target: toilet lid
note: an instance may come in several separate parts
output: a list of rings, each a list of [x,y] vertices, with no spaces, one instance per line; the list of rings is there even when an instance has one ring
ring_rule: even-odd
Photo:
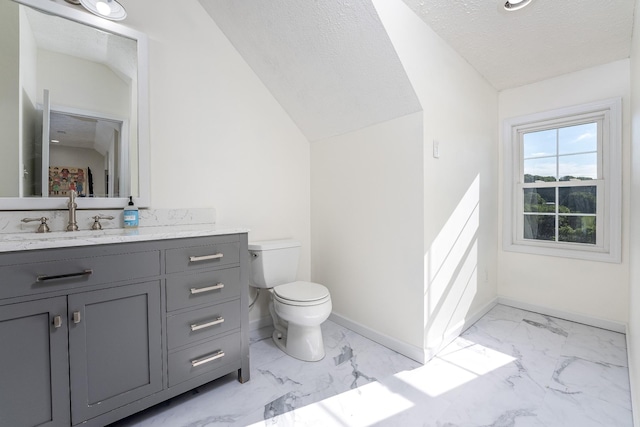
[[[301,281],[294,282],[276,286],[273,290],[276,296],[282,299],[300,302],[309,302],[321,300],[326,298],[330,295],[328,289],[324,286],[316,283]]]

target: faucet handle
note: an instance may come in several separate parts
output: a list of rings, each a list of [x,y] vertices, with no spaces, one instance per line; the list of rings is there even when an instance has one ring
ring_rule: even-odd
[[[113,216],[99,215],[95,215],[97,216],[93,216],[94,222],[91,228],[93,230],[101,230],[102,226],[100,222],[100,219],[113,220],[114,218]]]
[[[50,219],[46,217],[40,217],[38,218],[24,218],[21,220],[24,224],[25,223],[36,221],[40,221],[41,223],[38,228],[37,227],[36,233],[43,233],[50,232],[50,230],[46,222]]]

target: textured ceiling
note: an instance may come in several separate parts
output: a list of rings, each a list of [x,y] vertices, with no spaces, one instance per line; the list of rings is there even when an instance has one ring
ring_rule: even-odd
[[[51,112],[50,117],[50,139],[58,141],[55,145],[78,148],[93,149],[104,155],[110,150],[110,144],[113,140],[114,136],[114,130],[120,130],[121,123],[105,119],[89,117],[67,113],[55,112]]]
[[[131,81],[137,79],[137,47],[135,41],[65,19],[43,13],[26,6],[20,6],[24,7],[30,28],[38,48],[72,56],[105,65],[126,81]]]
[[[198,0],[239,52],[308,138],[314,140],[344,133],[420,110],[419,102],[370,0],[344,0],[316,1],[282,0],[266,2],[259,0]],[[530,5],[518,11],[508,12],[503,9],[504,0],[402,0],[498,90],[514,87],[629,57],[633,26],[634,0],[533,0]]]
[[[498,90],[517,86],[629,57],[633,24],[634,0],[533,0],[530,5],[518,11],[507,12],[503,8],[504,0],[402,0],[410,7],[438,34],[474,67]]]
[[[421,110],[420,104],[383,26],[371,2],[359,0],[316,1],[284,0],[274,1],[252,0],[199,0],[205,9],[310,141],[341,134]]]

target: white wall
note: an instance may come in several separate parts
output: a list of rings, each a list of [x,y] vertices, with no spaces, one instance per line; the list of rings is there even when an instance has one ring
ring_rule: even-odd
[[[629,249],[629,199],[630,167],[629,163],[630,87],[629,59],[615,62],[513,89],[502,91],[499,97],[499,116],[500,122],[507,118],[616,97],[623,97],[623,156],[622,257],[621,264],[558,258],[500,251],[498,261],[498,292],[500,296],[538,306],[584,316],[622,323],[626,323],[628,316]],[[500,195],[502,204],[503,186],[502,165],[504,160],[501,154],[501,182]],[[544,281],[539,274],[530,274],[530,272],[544,273]],[[499,230],[501,242],[503,230]]]
[[[381,334],[408,344],[414,349],[422,350],[422,217],[422,113],[416,113],[343,135],[311,143],[312,235],[312,279],[328,287],[332,296],[334,314]]]
[[[423,359],[456,334],[495,299],[497,212],[497,92],[402,2],[375,0],[374,5],[425,111],[312,144],[312,205],[313,279],[329,286],[334,302],[334,311],[392,347],[412,357],[417,347]],[[432,139],[440,141],[441,153],[439,160],[432,157]]]
[[[178,8],[174,3],[146,0],[127,3],[128,17],[125,24],[148,34],[150,47],[150,110],[151,202],[152,208],[216,207],[218,223],[248,227],[250,240],[259,240],[292,237],[304,243],[299,272],[299,279],[309,279],[310,229],[310,163],[308,142],[198,2],[182,2]],[[261,302],[250,314],[252,321],[267,315],[262,297]]]
[[[12,159],[8,163],[0,159],[0,196],[19,196],[19,173],[18,162],[20,150],[19,113],[18,105],[20,93],[19,86],[19,38],[18,9],[15,3],[5,1],[0,3],[0,58],[3,58],[0,62],[0,115],[3,119],[3,123],[12,123],[11,127],[4,127],[0,135],[0,147],[2,147],[1,159]]]
[[[37,60],[37,102],[42,104],[44,88],[49,90],[52,109],[58,106],[81,109],[125,118],[129,118],[130,98],[130,91],[129,84],[116,75],[109,67],[98,63],[55,52],[39,49]]]
[[[19,104],[21,108],[20,115],[20,133],[19,140],[22,147],[21,160],[22,166],[27,173],[23,180],[20,192],[21,197],[31,196],[35,194],[35,179],[42,171],[35,171],[35,146],[38,118],[38,113],[36,107],[36,91],[37,79],[36,75],[37,47],[33,33],[25,12],[25,8],[20,7],[20,47],[19,62],[20,84]]]
[[[497,211],[497,92],[474,69],[437,35],[402,1],[373,0],[375,6],[424,109],[423,127],[423,187],[424,215],[422,219],[424,229],[422,258],[424,278],[420,291],[424,302],[423,335],[427,357],[459,332],[495,299]],[[434,158],[432,149],[434,140],[439,142],[440,158]]]
[[[627,334],[631,391],[635,426],[640,427],[640,312],[638,308],[640,304],[640,223],[632,220],[629,226],[629,265],[630,269],[629,288],[629,320]],[[632,42],[631,69],[631,104],[630,108],[631,134],[631,151],[630,210],[633,214],[633,219],[637,218],[640,211],[640,30],[640,14],[636,12],[634,25],[635,29]],[[636,0],[636,11],[640,10],[640,0]]]
[[[20,75],[21,85],[24,95],[28,97],[31,104],[35,105],[37,97],[37,53],[38,49],[31,26],[26,14],[26,8],[19,6],[20,26]]]

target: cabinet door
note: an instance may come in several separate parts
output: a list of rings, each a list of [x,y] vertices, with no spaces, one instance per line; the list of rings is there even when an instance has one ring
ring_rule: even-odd
[[[68,404],[69,384],[68,354],[67,350],[66,297],[53,298],[9,305],[0,307],[0,424],[8,426],[52,426],[69,425],[69,408]]]
[[[68,297],[69,314],[69,347],[71,390],[71,418],[74,425],[149,395],[162,389],[161,315],[160,306],[160,282],[152,282],[77,294]]]

